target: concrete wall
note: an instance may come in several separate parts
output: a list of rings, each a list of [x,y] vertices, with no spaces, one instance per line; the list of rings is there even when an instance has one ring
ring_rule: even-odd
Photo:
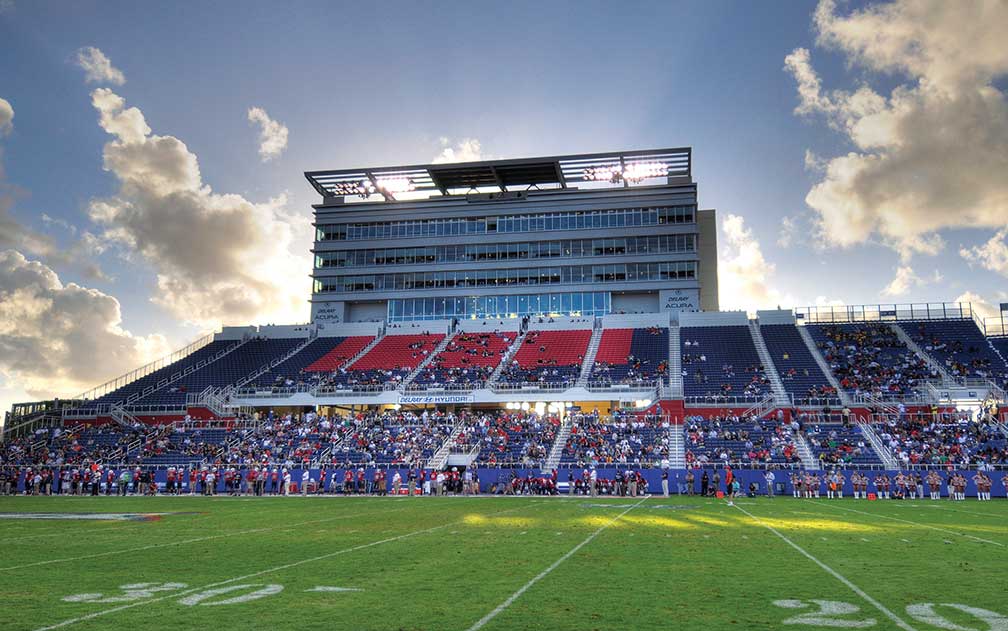
[[[732,311],[730,312],[720,312],[680,313],[679,318],[680,327],[728,326],[748,326],[748,317],[746,313],[742,311]]]
[[[717,239],[716,211],[712,209],[706,209],[697,211],[699,267],[699,282],[701,290],[701,308],[705,311],[717,311],[719,307]]]

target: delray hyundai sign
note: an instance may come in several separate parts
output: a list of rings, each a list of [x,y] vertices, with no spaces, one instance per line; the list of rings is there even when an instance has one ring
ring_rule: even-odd
[[[474,395],[470,394],[436,394],[434,395],[400,395],[399,400],[399,405],[447,404],[465,404],[474,402]]]

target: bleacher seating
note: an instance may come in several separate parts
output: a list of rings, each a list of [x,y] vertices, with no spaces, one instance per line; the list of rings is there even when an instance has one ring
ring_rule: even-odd
[[[914,465],[965,465],[982,463],[999,464],[1008,464],[1008,439],[997,426],[983,422],[972,422],[962,419],[936,417],[929,414],[908,414],[900,416],[893,416],[873,426],[885,445],[889,448],[901,466]]]
[[[656,419],[630,417],[609,422],[587,419],[573,424],[571,432],[561,455],[561,464],[582,466],[620,464],[654,464],[669,457],[670,440],[668,434],[671,429],[662,426]]]
[[[863,434],[858,426],[830,425],[816,425],[806,428],[806,438],[814,457],[826,468],[830,465],[881,465],[882,462]]]
[[[680,334],[684,393],[687,398],[698,398],[711,401],[727,398],[757,400],[770,393],[772,389],[766,376],[748,326],[711,326],[707,327],[682,327]]]
[[[669,336],[668,329],[653,327],[632,329],[607,329],[603,330],[599,345],[588,381],[590,385],[605,386],[616,384],[649,384],[657,380],[664,379],[668,377],[668,358]]]
[[[728,463],[733,465],[778,464],[800,463],[801,459],[794,441],[792,431],[789,425],[768,420],[744,421],[737,419],[717,419],[687,418],[685,425],[685,443],[687,464]]]
[[[943,366],[948,373],[957,377],[979,377],[991,379],[1003,384],[1008,376],[1008,365],[994,350],[973,320],[934,320],[932,321],[908,322],[899,325],[920,347],[924,352],[928,353]]]
[[[818,325],[807,325],[809,332],[840,385],[846,391],[858,393],[874,393],[890,398],[906,398],[920,387],[920,381],[934,375],[925,360],[907,348],[887,323],[873,322]]]
[[[577,379],[593,332],[589,329],[575,330],[538,330],[529,332],[514,357],[510,365],[501,372],[500,381],[508,384],[565,387],[573,386]]]
[[[155,387],[159,382],[196,364],[238,344],[238,340],[221,340],[211,342],[190,354],[141,378],[135,380],[119,388],[100,397],[93,402],[94,404],[115,403],[123,403],[131,395],[141,393],[149,387]]]
[[[798,404],[807,403],[814,405],[835,405],[839,403],[835,390],[830,384],[802,337],[796,326],[792,324],[772,324],[759,326],[772,361],[780,377],[785,390]]]
[[[147,395],[136,402],[137,406],[159,405],[184,407],[188,394],[201,392],[208,387],[222,387],[235,384],[272,360],[283,356],[306,341],[302,338],[263,339],[257,338],[247,342],[221,359],[189,374],[165,389]]]
[[[517,336],[517,332],[467,333],[463,332],[454,336],[447,345],[414,379],[412,383],[420,387],[442,386],[447,387],[457,386],[478,387],[486,381],[501,362]]]
[[[468,424],[461,438],[455,440],[455,451],[468,451],[479,446],[476,463],[490,465],[541,465],[551,450],[560,422],[556,417],[547,415],[541,417],[533,413],[516,412],[502,414],[498,416],[484,416]]]
[[[315,384],[318,380],[319,373],[336,369],[350,359],[374,338],[368,337],[351,338],[333,337],[315,339],[297,353],[257,378],[248,386],[281,388]]]
[[[401,382],[408,375],[434,351],[444,338],[444,334],[386,335],[370,350],[346,368],[341,368],[330,375],[327,379],[328,385],[336,389],[362,387],[379,387],[385,384]]]

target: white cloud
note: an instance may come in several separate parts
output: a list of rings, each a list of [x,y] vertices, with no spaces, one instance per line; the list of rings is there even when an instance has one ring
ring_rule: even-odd
[[[967,260],[971,266],[976,262],[984,268],[1008,277],[1008,228],[1002,228],[992,238],[982,245],[969,248],[963,248],[959,249],[960,256]]]
[[[311,242],[310,219],[287,212],[285,195],[256,204],[239,195],[214,193],[202,180],[197,158],[179,138],[152,134],[139,108],[126,108],[124,99],[107,89],[101,87],[92,93],[92,102],[100,115],[100,126],[113,137],[104,147],[104,168],[114,174],[121,184],[115,197],[91,200],[89,217],[104,228],[101,238],[104,243],[114,243],[151,264],[157,275],[152,300],[182,320],[208,326],[262,322],[302,322],[307,320],[311,262],[307,255]]]
[[[781,226],[777,241],[777,245],[782,248],[786,248],[790,246],[793,240],[798,227],[796,219],[790,216],[786,216],[781,219]]]
[[[761,245],[747,226],[743,217],[729,213],[722,221],[722,229],[725,239],[719,248],[718,275],[719,295],[719,304],[722,309],[741,309],[749,311],[780,306],[789,307],[797,303],[792,295],[785,295],[771,285],[770,280],[777,269],[775,265],[767,261],[763,254]]]
[[[966,291],[957,297],[953,302],[958,303],[970,303],[973,311],[983,319],[999,317],[1000,313],[999,307],[987,300],[977,293],[970,291]]]
[[[7,388],[16,387],[37,398],[56,396],[74,396],[102,381],[116,376],[168,353],[170,349],[163,335],[136,336],[121,327],[120,305],[114,297],[73,283],[63,284],[55,271],[38,261],[29,260],[16,250],[0,251],[0,371]]]
[[[464,138],[454,143],[449,138],[443,137],[439,140],[441,147],[441,151],[432,159],[432,163],[446,163],[463,162],[487,160],[489,156],[483,156],[480,140],[473,138]]]
[[[76,64],[85,71],[85,80],[89,83],[107,83],[119,86],[123,85],[126,81],[124,74],[118,69],[113,66],[109,58],[99,49],[95,47],[89,46],[78,50],[76,56]]]
[[[1006,95],[994,85],[994,78],[1008,74],[1008,48],[1003,43],[1003,25],[1008,23],[1008,3],[950,3],[937,0],[899,0],[838,16],[833,0],[821,0],[814,17],[818,45],[843,53],[853,71],[863,70],[865,79],[851,90],[824,90],[806,49],[797,49],[785,59],[785,67],[797,80],[798,115],[822,115],[830,127],[840,132],[854,149],[826,160],[823,176],[808,193],[805,201],[817,214],[818,226],[827,244],[846,248],[876,237],[899,253],[905,264],[914,253],[936,254],[945,244],[938,231],[963,227],[1001,227],[1008,223],[1008,107]],[[893,75],[899,84],[887,95],[878,93],[866,82],[878,73]]]
[[[266,162],[281,155],[287,146],[288,138],[288,128],[281,123],[270,118],[264,109],[257,107],[251,107],[247,114],[249,122],[259,125],[259,147],[258,151],[262,161]]]
[[[897,267],[895,275],[893,279],[886,287],[882,289],[881,294],[889,296],[901,296],[907,294],[913,289],[933,284],[939,284],[943,279],[942,274],[937,270],[927,277],[921,277],[908,265],[901,265]]]
[[[10,133],[13,128],[14,110],[10,102],[3,98],[0,98],[0,135],[6,135]]]

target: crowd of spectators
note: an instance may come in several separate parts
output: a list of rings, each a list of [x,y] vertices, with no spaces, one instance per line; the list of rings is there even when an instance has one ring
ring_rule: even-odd
[[[818,343],[818,347],[843,389],[860,394],[870,394],[905,397],[920,387],[921,380],[937,377],[937,373],[923,359],[907,348],[890,326],[884,323],[864,323],[856,325],[821,325],[820,329],[825,339]]]
[[[797,419],[786,423],[782,417],[771,419],[760,419],[754,416],[748,419],[737,416],[722,416],[707,418],[698,416],[685,418],[686,451],[685,455],[687,466],[701,468],[710,464],[753,465],[775,463],[801,463],[794,437],[799,430]]]

